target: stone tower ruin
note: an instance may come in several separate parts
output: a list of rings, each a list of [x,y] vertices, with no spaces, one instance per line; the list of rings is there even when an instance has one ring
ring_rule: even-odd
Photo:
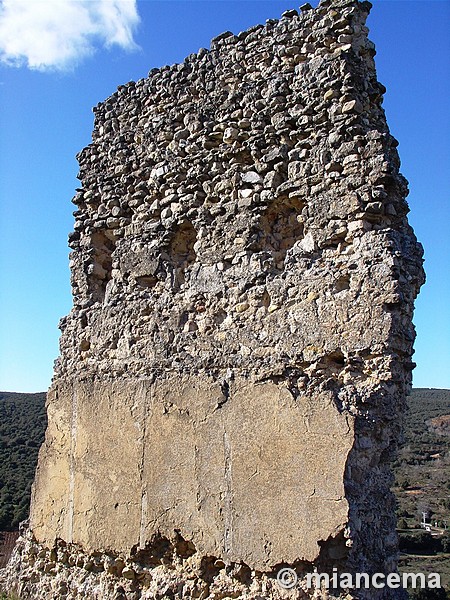
[[[399,173],[397,142],[389,133],[381,103],[385,89],[376,79],[373,47],[364,24],[371,4],[354,0],[323,0],[315,10],[308,5],[237,35],[226,32],[180,64],[152,70],[147,78],[124,85],[96,108],[92,143],[78,155],[81,186],[76,195],[75,231],[70,235],[73,309],[61,323],[61,352],[48,398],[49,425],[34,484],[29,535],[23,537],[12,563],[24,598],[305,598],[301,581],[314,569],[388,573],[396,568],[395,516],[389,464],[401,436],[401,418],[411,380],[414,329],[412,323],[413,301],[423,280],[422,252],[407,221],[407,182]],[[274,576],[283,565],[297,570],[300,584],[290,592],[282,591]],[[394,590],[371,591],[358,597],[395,598]]]

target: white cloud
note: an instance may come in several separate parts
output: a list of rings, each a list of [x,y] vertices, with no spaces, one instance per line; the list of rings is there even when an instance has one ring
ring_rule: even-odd
[[[0,61],[11,66],[27,66],[31,69],[44,70],[66,70],[72,68],[84,58],[92,54],[99,45],[109,47],[117,45],[127,50],[137,48],[133,38],[133,32],[139,21],[135,0],[0,0]]]

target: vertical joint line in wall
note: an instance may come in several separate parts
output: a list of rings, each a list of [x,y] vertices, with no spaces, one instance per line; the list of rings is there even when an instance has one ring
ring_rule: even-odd
[[[233,513],[232,496],[233,492],[232,485],[232,454],[231,445],[226,430],[223,437],[224,447],[224,464],[225,486],[224,511],[224,551],[227,556],[231,553],[232,548],[233,526]]]
[[[148,511],[148,504],[147,493],[146,489],[142,486],[141,497],[141,507],[140,530],[140,534],[139,545],[140,549],[144,549],[146,544],[146,526]]]
[[[147,421],[148,410],[147,409],[147,395],[144,382],[142,385],[141,392],[144,397],[143,407],[143,421],[141,430],[142,432],[142,439],[141,454],[139,470],[139,474],[141,486],[141,511],[140,522],[139,545],[140,549],[144,549],[146,542],[146,527],[148,511],[148,502],[146,486],[144,479],[145,452]],[[153,395],[152,394],[152,388],[153,382],[150,385],[150,401],[152,402]]]
[[[74,500],[75,478],[75,456],[77,432],[77,423],[78,403],[77,392],[74,387],[72,394],[72,411],[71,420],[70,443],[69,489],[68,508],[68,542],[73,543],[74,513]]]

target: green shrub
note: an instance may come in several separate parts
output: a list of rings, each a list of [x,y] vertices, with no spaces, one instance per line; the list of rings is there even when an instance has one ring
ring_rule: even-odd
[[[415,553],[417,552],[422,553],[433,553],[440,549],[441,545],[438,540],[435,540],[429,532],[422,531],[416,534],[399,534],[399,549],[404,552]]]
[[[447,594],[445,589],[443,587],[434,589],[427,588],[419,589],[414,591],[410,597],[414,600],[447,600]]]

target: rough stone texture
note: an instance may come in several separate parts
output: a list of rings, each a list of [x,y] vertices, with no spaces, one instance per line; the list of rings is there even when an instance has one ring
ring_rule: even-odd
[[[8,575],[25,597],[72,598],[101,598],[282,598],[285,594],[272,579],[280,564],[294,565],[299,572],[336,567],[345,571],[388,572],[395,569],[396,549],[394,506],[389,465],[401,434],[401,416],[412,376],[413,301],[423,280],[421,250],[407,221],[407,183],[399,173],[397,143],[388,130],[381,104],[384,87],[376,81],[372,47],[364,23],[371,5],[350,0],[324,1],[315,9],[303,8],[239,34],[225,33],[181,64],[152,70],[147,79],[128,83],[95,109],[93,142],[79,154],[81,187],[74,199],[76,223],[70,238],[74,308],[62,322],[61,354],[48,400],[49,426],[40,457],[33,494],[30,532],[20,541]],[[372,591],[368,597],[396,597],[396,590]],[[299,589],[289,597],[304,597]]]

